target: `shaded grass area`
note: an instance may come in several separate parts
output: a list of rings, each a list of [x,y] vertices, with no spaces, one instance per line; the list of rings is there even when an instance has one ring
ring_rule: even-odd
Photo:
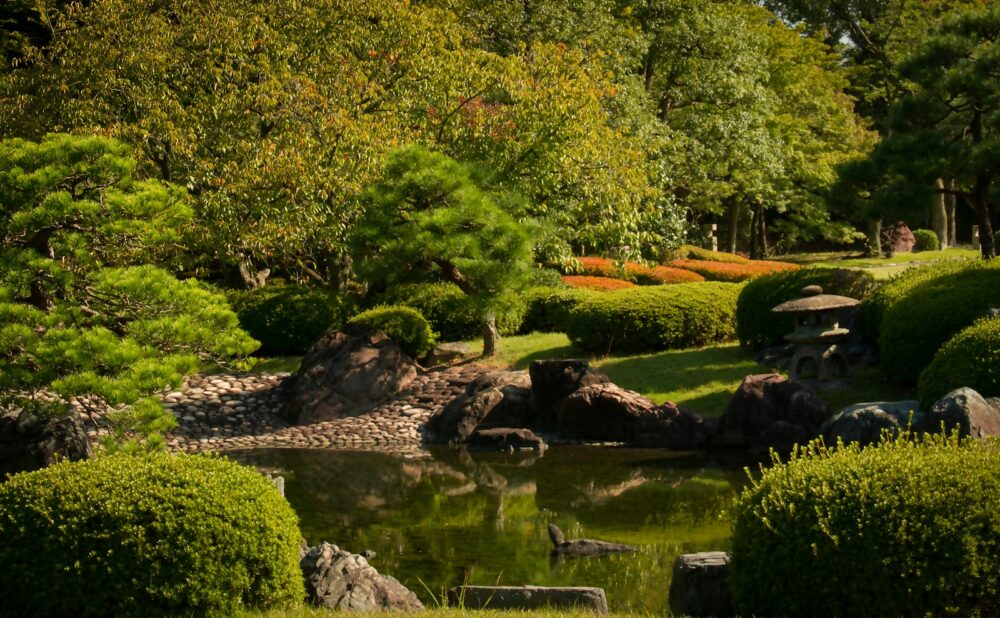
[[[848,252],[807,253],[782,256],[775,259],[791,262],[805,266],[815,266],[837,268],[860,268],[872,273],[877,280],[884,280],[912,266],[934,262],[968,259],[978,259],[980,255],[979,249],[969,248],[951,248],[945,250],[908,253],[899,253],[890,257],[878,258],[871,258]]]

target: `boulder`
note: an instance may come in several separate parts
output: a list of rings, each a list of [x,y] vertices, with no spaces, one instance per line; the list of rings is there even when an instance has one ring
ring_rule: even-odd
[[[520,427],[532,424],[535,419],[535,410],[532,401],[529,376],[523,371],[498,371],[480,375],[467,385],[465,392],[451,401],[436,415],[429,420],[426,427],[433,437],[433,442],[455,444],[465,442],[477,428],[504,427]]]
[[[564,436],[594,440],[628,442],[636,445],[680,449],[700,448],[706,444],[710,431],[703,419],[691,412],[679,409],[675,404],[667,403],[659,406],[637,393],[609,383],[587,386],[579,389],[563,401],[558,418],[558,429]]]
[[[590,367],[586,360],[578,359],[568,360],[538,360],[531,363],[529,370],[533,398],[542,422],[549,427],[555,426],[558,421],[558,413],[563,400],[574,392],[585,386],[609,383],[609,379],[604,373]]]
[[[427,356],[427,366],[433,366],[450,363],[459,360],[470,358],[476,356],[477,352],[469,344],[462,342],[450,342],[436,345]]]
[[[502,450],[500,451],[525,449],[542,450],[546,448],[543,440],[529,429],[521,428],[478,428],[466,439],[466,444],[471,448],[486,450]]]
[[[879,402],[859,403],[843,408],[824,422],[819,431],[827,445],[834,445],[841,439],[845,444],[858,443],[864,446],[879,443],[883,431],[889,431],[894,437],[901,430],[911,426],[911,415],[913,429],[923,426],[923,413],[918,402],[914,400],[895,402]]]
[[[349,325],[341,331],[327,332],[306,354],[294,379],[287,414],[291,421],[301,424],[317,423],[366,413],[397,396],[410,385],[418,373],[417,364],[383,333],[362,325]]]
[[[957,428],[961,436],[971,436],[977,438],[1000,435],[1000,409],[971,388],[963,387],[949,393],[933,404],[924,421],[924,430],[929,431],[939,431],[943,423],[946,430],[950,431]]]
[[[494,586],[460,586],[448,590],[449,605],[466,609],[515,610],[562,609],[582,610],[605,614],[609,613],[604,589],[585,587]]]
[[[77,461],[91,458],[93,453],[81,420],[77,413],[51,415],[38,411],[17,409],[4,412],[0,417],[0,475],[40,469],[61,460]]]
[[[721,618],[735,615],[731,593],[728,583],[730,556],[725,552],[716,551],[682,555],[676,559],[673,568],[671,585],[669,591],[669,604],[672,614],[696,617],[712,617]]]
[[[365,557],[344,551],[334,545],[323,543],[309,549],[300,561],[306,586],[307,597],[312,604],[331,609],[351,611],[413,611],[422,610],[423,606],[415,594],[392,577],[380,574],[370,565]]]
[[[778,421],[801,427],[807,437],[816,436],[819,427],[830,415],[829,408],[813,389],[801,382],[788,380],[780,374],[747,375],[736,391],[719,421],[717,431],[712,441],[715,446],[749,447],[757,443],[763,432]],[[781,432],[788,434],[787,428]]]

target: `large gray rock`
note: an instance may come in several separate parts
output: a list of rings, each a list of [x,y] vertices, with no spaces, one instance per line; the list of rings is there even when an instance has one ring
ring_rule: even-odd
[[[719,446],[767,448],[767,435],[763,435],[767,429],[779,421],[800,427],[806,436],[815,436],[823,422],[830,416],[829,408],[813,389],[801,382],[788,380],[780,374],[747,375],[736,391],[719,421],[713,444]],[[785,437],[790,431],[771,431]]]
[[[675,561],[669,593],[669,603],[672,614],[697,617],[729,617],[735,614],[728,581],[730,558],[726,552],[716,551],[682,555]]]
[[[542,423],[551,428],[557,424],[559,411],[562,403],[569,395],[586,386],[609,383],[609,378],[603,373],[591,367],[586,360],[578,359],[567,360],[534,360],[528,368],[531,381],[532,395]]]
[[[93,453],[79,415],[74,412],[66,414],[50,415],[38,411],[17,409],[6,411],[0,416],[0,475],[40,469],[61,460],[77,461],[91,458]]]
[[[936,402],[927,414],[924,424],[926,431],[939,431],[942,426],[948,431],[957,428],[960,435],[978,438],[1000,435],[1000,408],[981,396],[977,391],[967,387],[962,387],[949,393]]]
[[[416,595],[392,577],[379,574],[367,561],[365,557],[341,550],[337,546],[326,543],[310,548],[299,562],[306,584],[307,597],[312,604],[332,609],[351,611],[422,611],[423,607]]]
[[[427,430],[434,436],[434,442],[455,444],[465,442],[477,428],[504,427],[520,427],[531,425],[535,419],[535,409],[532,401],[529,376],[523,371],[498,371],[477,376],[466,388],[465,392],[451,401],[436,415],[428,421]]]
[[[499,586],[460,586],[448,590],[449,605],[466,609],[517,610],[560,609],[587,610],[602,614],[609,613],[604,590],[600,588],[578,587]]]
[[[835,445],[839,439],[846,444],[858,443],[864,446],[879,443],[884,430],[893,436],[910,426],[915,430],[923,426],[924,416],[918,401],[908,400],[895,402],[876,402],[860,403],[845,407],[824,422],[819,431],[827,445]]]
[[[385,335],[366,326],[350,325],[342,330],[327,332],[307,353],[294,380],[287,413],[291,421],[302,424],[315,423],[363,414],[396,397],[409,386],[418,373],[417,364]]]
[[[619,387],[613,384],[598,384],[584,387],[573,393],[563,401],[558,418],[558,430],[563,436],[595,440],[627,442],[637,445],[683,449],[701,448],[706,442],[710,431],[701,418],[670,403],[658,405],[639,394]]]

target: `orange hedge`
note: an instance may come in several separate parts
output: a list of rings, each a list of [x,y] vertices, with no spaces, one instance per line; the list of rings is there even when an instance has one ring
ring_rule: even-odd
[[[581,265],[583,274],[594,276],[616,278],[620,278],[621,272],[616,266],[613,260],[608,258],[596,257],[591,257],[580,257],[576,258]]]
[[[625,279],[641,284],[651,285],[696,282],[705,281],[704,277],[692,271],[666,266],[647,267],[636,262],[626,262],[624,275]],[[623,279],[622,272],[611,259],[599,257],[580,257],[576,259],[580,262],[585,275],[618,279]]]
[[[607,277],[593,276],[588,276],[562,276],[561,278],[564,283],[571,287],[576,288],[588,289],[598,291],[607,291],[616,290],[624,288],[634,287],[633,283],[619,279],[615,279]]]
[[[762,260],[755,260],[742,263],[719,262],[715,261],[679,259],[669,262],[671,266],[691,271],[703,276],[710,281],[720,281],[737,282],[749,280],[775,272],[800,270],[800,266],[790,263]]]

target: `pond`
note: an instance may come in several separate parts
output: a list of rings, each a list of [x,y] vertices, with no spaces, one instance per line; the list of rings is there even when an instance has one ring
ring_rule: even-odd
[[[566,446],[549,448],[543,455],[475,453],[445,449],[409,454],[284,449],[246,451],[231,454],[238,461],[286,476],[286,496],[300,516],[303,534],[311,546],[326,540],[354,553],[369,549],[377,552],[371,563],[381,572],[396,577],[431,607],[441,603],[445,589],[464,583],[487,585],[597,586],[605,589],[611,610],[665,614],[672,564],[679,554],[728,548],[733,501],[746,478],[741,463],[724,463],[702,454],[679,454],[661,450]],[[556,523],[569,539],[592,538],[634,545],[637,553],[591,558],[552,558],[547,524]]]

